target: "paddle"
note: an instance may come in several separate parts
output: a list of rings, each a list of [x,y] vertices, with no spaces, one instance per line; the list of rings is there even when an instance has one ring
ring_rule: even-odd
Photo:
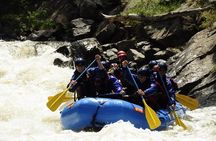
[[[150,128],[150,129],[154,129],[160,126],[161,124],[161,122],[156,113],[152,108],[148,106],[144,98],[142,97],[144,96],[141,96],[143,104],[144,104],[145,110],[145,115]],[[129,68],[127,66],[127,69],[129,72],[131,78],[132,78],[134,84],[135,84],[137,91],[139,88]]]
[[[178,116],[175,111],[175,109],[171,109],[171,111],[173,114],[176,120],[176,124],[183,127],[185,129],[187,129],[186,125],[182,122]],[[169,94],[168,93],[167,89],[163,80],[160,74],[159,73],[158,71],[157,73],[161,81],[166,94],[170,102],[171,102],[171,99]]]
[[[61,104],[62,103],[66,101],[64,99],[65,95],[71,86],[71,84],[69,87],[62,92],[59,93],[54,96],[50,99],[48,98],[47,106],[51,111],[55,111]],[[86,69],[77,77],[75,81],[79,81],[77,80],[80,79],[80,78],[90,67],[95,61],[95,60],[91,62],[87,68],[86,66]]]
[[[199,104],[198,100],[195,99],[185,95],[181,94],[178,94],[177,92],[176,96],[176,100],[178,101],[183,105],[187,107],[191,110],[193,110],[199,107],[200,104]]]
[[[65,102],[73,98],[72,96],[68,96],[64,95],[62,99],[63,102]],[[48,101],[52,99],[54,96],[49,96],[48,99]],[[58,96],[60,95],[58,94],[57,94]]]

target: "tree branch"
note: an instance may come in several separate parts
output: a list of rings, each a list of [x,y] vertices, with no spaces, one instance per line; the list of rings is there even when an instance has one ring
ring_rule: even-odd
[[[106,15],[102,13],[101,13],[104,17],[106,19],[110,21],[111,22],[118,21],[123,22],[129,20],[134,20],[147,23],[162,21],[167,20],[174,18],[186,16],[189,16],[199,14],[204,11],[206,11],[212,8],[213,8],[211,4],[210,6],[209,6],[202,8],[197,8],[183,11],[171,12],[154,16],[149,16],[134,14],[130,14],[125,16],[121,15]]]

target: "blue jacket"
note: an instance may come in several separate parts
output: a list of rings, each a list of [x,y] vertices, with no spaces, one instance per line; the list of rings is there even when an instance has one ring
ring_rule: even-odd
[[[153,83],[152,79],[151,81],[149,77],[147,77],[146,81],[143,83],[142,84],[138,78],[138,75],[134,74],[131,75],[134,77],[134,78],[139,88],[140,89],[141,89],[145,92],[146,96],[150,96],[158,92],[159,89],[156,83]],[[135,84],[134,84],[129,72],[128,69],[124,68],[123,71],[123,75],[126,80],[132,85],[135,87],[136,87]]]
[[[122,90],[122,86],[118,79],[115,76],[108,74],[106,70],[104,69],[100,69],[97,67],[93,67],[88,69],[87,74],[88,74],[90,79],[91,79],[91,82],[95,85],[93,85],[96,91],[96,93],[100,95],[101,94],[116,93],[120,93]]]
[[[155,73],[154,75],[156,83],[158,84],[163,94],[166,95],[168,102],[169,105],[175,104],[176,102],[175,94],[178,88],[177,89],[177,84],[171,79],[173,78],[170,78],[165,75],[163,76],[159,75],[159,73]]]
[[[91,81],[88,78],[86,73],[85,73],[77,80],[77,84],[75,86],[71,86],[69,89],[70,92],[72,92],[76,91],[77,93],[77,99],[80,99],[86,97],[94,97],[96,96],[95,91],[92,87],[91,85]],[[78,71],[75,71],[71,79],[72,80],[76,80],[77,78],[80,74]],[[66,87],[69,87],[69,83],[68,86]]]
[[[165,76],[162,77],[162,81],[161,80],[158,74],[155,74],[154,79],[152,79],[153,77],[149,76],[145,82],[143,83],[140,82],[137,75],[133,74],[132,74],[137,84],[140,89],[144,90],[146,102],[147,102],[149,106],[156,110],[164,108],[168,108],[169,105],[175,104],[175,100],[176,86],[173,86],[173,82],[172,79]],[[129,72],[128,73],[128,69],[124,68],[126,69],[123,69],[123,74],[125,78],[126,79],[135,87],[136,87],[135,84],[134,84]],[[141,101],[139,97],[136,98],[140,100],[138,101]],[[163,83],[161,83],[164,82],[164,86],[163,87]],[[140,104],[142,103],[138,103],[136,104]]]
[[[85,82],[87,78],[87,76],[85,72],[77,81],[77,84],[73,86],[72,85],[69,89],[69,91],[74,92],[80,84],[81,82]],[[71,80],[76,80],[81,73],[79,73],[76,69],[73,75],[72,74]],[[69,84],[66,86],[69,87]]]

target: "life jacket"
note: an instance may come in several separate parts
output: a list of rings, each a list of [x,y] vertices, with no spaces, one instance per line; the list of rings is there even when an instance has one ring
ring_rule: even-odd
[[[160,108],[167,108],[170,103],[169,99],[166,93],[166,90],[165,90],[163,85],[161,81],[162,80],[155,79],[156,84],[157,84],[160,89],[160,93],[158,95],[158,102],[160,106]],[[167,77],[166,78],[165,86],[167,89],[167,84],[166,86],[167,81],[169,81],[168,83],[170,82],[173,88],[174,87],[176,88],[174,89],[177,89],[177,85],[175,82],[175,87],[174,84],[173,86],[174,82],[171,78]],[[164,81],[163,79],[162,81]]]
[[[157,110],[160,108],[158,101],[158,91],[159,90],[155,89],[155,92],[149,95],[145,95],[144,98],[146,102],[152,109]],[[144,106],[144,104],[140,95],[136,94],[134,95],[132,95],[130,99],[130,102],[137,104],[141,106]],[[144,90],[144,91],[151,87],[151,83],[152,83],[154,82],[150,81],[150,78],[148,79],[143,83],[139,83],[139,80],[137,83],[140,89]],[[133,90],[136,91],[138,90]]]
[[[161,106],[161,103],[159,103],[160,99],[159,95],[162,95],[158,93],[156,94],[155,94],[148,96],[144,96],[145,99],[147,104],[148,104],[152,109],[157,110],[161,108],[160,104]]]
[[[77,93],[77,99],[80,99],[86,97],[95,97],[96,94],[95,93],[94,87],[91,84],[91,79],[90,81],[86,74],[85,72],[78,80],[76,85],[71,87],[69,90],[71,92],[72,92],[76,91]],[[81,74],[77,71],[75,71],[73,76],[72,76],[71,80],[76,80],[76,78]],[[69,85],[68,83],[68,85],[67,88]]]
[[[101,94],[110,93],[112,92],[110,87],[109,85],[110,81],[109,83],[109,78],[108,74],[106,70],[101,70],[97,68],[92,68],[90,77],[91,83],[95,89],[95,91],[96,95]]]
[[[150,95],[144,96],[145,99],[147,104],[152,108],[152,109],[157,110],[161,108],[160,104],[161,106],[161,103],[159,102],[161,98],[160,94],[161,96],[161,92],[157,90],[158,91],[156,91]],[[152,83],[156,83],[156,86],[158,86],[156,82],[151,80],[149,77],[149,80],[146,80]],[[150,86],[150,83],[149,86],[148,85],[147,90]]]

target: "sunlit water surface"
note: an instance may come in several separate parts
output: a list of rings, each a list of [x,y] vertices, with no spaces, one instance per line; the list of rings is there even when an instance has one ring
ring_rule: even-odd
[[[189,118],[182,120],[189,128],[189,130],[184,130],[178,126],[170,126],[168,130],[164,131],[153,131],[134,128],[132,124],[120,121],[105,127],[99,132],[81,132],[77,133],[69,130],[62,130],[60,122],[60,115],[58,110],[55,112],[51,112],[46,106],[47,99],[48,97],[64,90],[72,74],[73,70],[69,68],[61,68],[53,65],[54,58],[61,58],[63,61],[68,59],[59,53],[53,53],[57,47],[70,43],[64,42],[40,42],[22,41],[10,42],[0,41],[0,141],[122,141],[120,140],[129,141],[133,140],[142,141],[216,141],[216,106],[201,108],[191,111],[186,111]]]

